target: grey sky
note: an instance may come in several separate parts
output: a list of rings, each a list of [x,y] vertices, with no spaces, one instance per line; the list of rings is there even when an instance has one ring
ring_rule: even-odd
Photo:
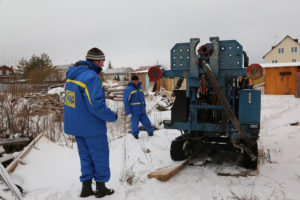
[[[38,55],[44,52],[48,54],[52,60],[54,65],[68,64],[84,58],[87,51],[93,47],[97,47],[104,51],[107,61],[111,60],[113,67],[131,67],[135,68],[142,65],[152,65],[158,63],[169,66],[169,51],[176,42],[187,42],[193,37],[199,37],[202,44],[208,42],[210,36],[219,36],[221,40],[227,40],[236,39],[242,44],[250,59],[250,63],[256,62],[263,63],[262,57],[270,50],[271,46],[277,43],[287,35],[300,39],[299,12],[300,0],[294,0],[181,0],[154,0],[148,1],[140,0],[5,0],[0,0],[0,64],[15,65],[22,57],[29,59],[33,54]]]

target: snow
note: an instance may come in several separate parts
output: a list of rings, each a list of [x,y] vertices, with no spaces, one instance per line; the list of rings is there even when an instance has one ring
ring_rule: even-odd
[[[60,94],[64,93],[64,89],[65,91],[64,87],[56,87],[58,88],[54,88],[48,91],[48,94]]]
[[[264,68],[277,67],[293,67],[300,66],[300,62],[288,62],[286,63],[268,63],[262,64],[260,65]]]
[[[139,140],[134,139],[130,134],[110,142],[110,152],[111,180],[107,183],[108,187],[115,189],[115,194],[102,199],[112,199],[149,200],[157,199],[161,200],[194,199],[212,200],[231,199],[271,199],[283,199],[296,200],[300,197],[300,125],[293,126],[289,124],[300,121],[300,100],[290,95],[283,96],[277,95],[262,95],[261,130],[259,144],[259,149],[263,149],[265,155],[270,152],[270,160],[263,159],[257,176],[242,177],[218,176],[217,171],[240,171],[239,167],[231,165],[223,165],[209,164],[203,165],[203,161],[195,162],[193,166],[187,166],[168,181],[163,183],[155,179],[148,179],[147,174],[156,169],[170,165],[175,165],[179,162],[172,161],[169,154],[170,143],[175,138],[180,135],[180,131],[162,129],[154,132],[154,137],[149,137],[145,131],[141,131]],[[80,199],[81,183],[79,182],[80,166],[76,144],[71,148],[57,144],[43,138],[31,152],[23,159],[27,164],[18,166],[11,176],[15,183],[22,186],[26,192],[24,196],[25,200],[56,199]],[[149,114],[152,122],[171,117],[169,111],[161,112],[153,111]],[[155,103],[148,102],[146,107],[150,107]],[[88,199],[95,199],[95,197],[89,197]]]

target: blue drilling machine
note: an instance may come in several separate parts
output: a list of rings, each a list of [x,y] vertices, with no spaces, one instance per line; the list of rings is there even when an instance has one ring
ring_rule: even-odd
[[[179,78],[176,86],[172,93],[176,98],[171,109],[171,120],[164,120],[164,126],[168,129],[177,129],[181,131],[181,135],[173,140],[171,144],[170,151],[171,158],[176,161],[184,160],[198,153],[207,149],[212,149],[215,151],[225,151],[238,152],[241,156],[239,163],[246,168],[256,168],[258,153],[257,141],[259,137],[260,125],[261,95],[261,91],[253,89],[253,86],[249,84],[249,79],[256,79],[262,77],[262,69],[260,65],[256,64],[248,65],[248,57],[241,44],[235,40],[228,40],[220,41],[218,37],[211,37],[210,42],[196,49],[200,41],[200,38],[191,38],[189,43],[178,43],[170,50],[171,70],[162,70],[156,67],[149,69],[148,73],[150,80],[158,81],[161,78]],[[186,80],[186,89],[182,90],[179,89],[184,79]]]

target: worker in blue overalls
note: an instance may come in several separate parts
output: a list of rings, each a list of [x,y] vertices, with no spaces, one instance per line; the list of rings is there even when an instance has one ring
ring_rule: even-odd
[[[130,115],[131,113],[131,123],[132,135],[133,135],[135,139],[139,139],[139,129],[138,127],[140,121],[148,133],[149,136],[153,136],[154,129],[146,113],[146,103],[144,97],[144,93],[141,87],[142,82],[139,82],[139,79],[137,75],[133,75],[131,80],[128,84],[124,91],[123,98],[124,105],[125,109],[125,113],[126,115]]]
[[[106,188],[105,183],[109,181],[110,177],[109,156],[109,149],[107,137],[107,132],[106,121],[115,122],[118,117],[116,113],[112,111],[106,106],[104,86],[101,79],[98,75],[101,72],[104,65],[105,57],[103,52],[97,48],[91,48],[86,55],[86,60],[79,61],[75,65],[70,66],[66,74],[67,79],[65,89],[64,116],[64,129],[65,133],[75,136],[81,165],[81,173],[80,180],[82,183],[82,188],[80,197],[87,197],[94,194],[98,199],[106,195],[110,195],[114,193],[114,190]],[[92,179],[94,179],[96,183],[96,194],[92,189]]]

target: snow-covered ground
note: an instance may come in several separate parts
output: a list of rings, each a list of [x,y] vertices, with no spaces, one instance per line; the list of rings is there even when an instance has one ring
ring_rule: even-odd
[[[218,176],[217,172],[227,169],[238,172],[239,167],[209,164],[204,166],[187,166],[167,182],[161,182],[155,179],[148,179],[147,174],[154,170],[165,166],[178,164],[170,159],[169,150],[171,141],[181,133],[179,131],[162,129],[155,132],[154,137],[149,137],[143,130],[140,134],[140,139],[136,140],[129,134],[124,137],[111,141],[110,146],[110,163],[112,176],[107,186],[115,189],[115,194],[102,199],[159,200],[175,200],[179,199],[198,200],[214,200],[243,199],[248,200],[285,199],[296,200],[300,199],[300,126],[291,126],[289,123],[300,122],[300,99],[290,96],[262,95],[261,130],[259,144],[259,148],[264,150],[265,155],[270,155],[270,159],[266,159],[262,162],[257,176],[244,177]],[[37,145],[25,158],[26,165],[19,165],[11,175],[12,179],[25,190],[24,199],[29,200],[40,200],[44,199],[51,200],[61,200],[82,199],[78,197],[81,189],[81,183],[79,182],[80,166],[76,145],[73,149],[49,141],[44,137]],[[166,116],[171,114],[167,111],[162,114],[152,115],[152,121],[154,116]],[[4,198],[12,198],[6,193],[0,195]],[[95,199],[93,196],[85,199]]]

